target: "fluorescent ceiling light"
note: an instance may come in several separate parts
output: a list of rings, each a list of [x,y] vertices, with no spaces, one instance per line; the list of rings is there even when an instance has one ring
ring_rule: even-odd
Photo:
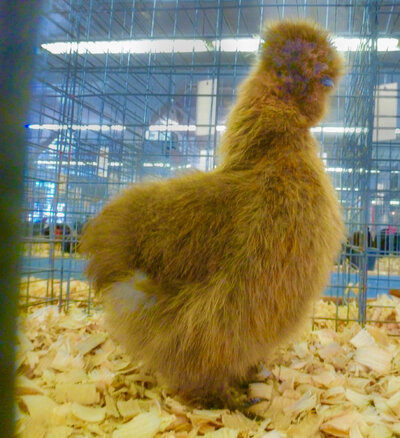
[[[359,189],[355,187],[356,188],[346,187],[336,187],[334,188],[338,191],[359,191]]]
[[[210,42],[200,39],[141,39],[109,41],[54,42],[42,44],[42,48],[53,54],[63,54],[74,53],[83,54],[87,53],[92,54],[116,54],[133,53],[137,54],[156,53],[183,53],[216,51],[229,52],[257,52],[261,41],[260,37],[255,37],[251,38],[245,37],[243,38],[224,38]],[[371,39],[359,38],[337,37],[331,40],[338,50],[342,52],[363,50],[368,49],[371,45]],[[395,38],[377,38],[377,47],[378,51],[400,51],[399,40]]]
[[[378,38],[377,41],[377,50],[380,51],[386,52],[387,51],[399,51],[400,49],[400,41],[396,38]]]
[[[333,167],[329,167],[325,169],[327,172],[340,173],[352,173],[354,169],[350,168]],[[365,170],[361,168],[361,169],[356,170],[355,173],[359,173],[368,172],[372,174],[377,174],[381,172],[380,170],[376,169],[372,169],[368,171],[363,171]]]
[[[205,41],[198,39],[140,39],[136,40],[104,41],[63,42],[42,44],[42,48],[54,54],[76,53],[83,54],[87,53],[94,54],[102,54],[109,53],[113,54],[134,53],[138,54],[155,53],[168,53],[175,52],[180,53],[201,52],[205,52],[209,51]]]
[[[366,50],[371,48],[372,44],[372,40],[365,38],[351,38],[337,37],[332,39],[332,41],[337,50],[345,52],[349,51],[353,51]],[[381,52],[392,51],[400,51],[399,40],[396,38],[377,38],[377,50]]]
[[[162,168],[160,167],[171,168],[171,170],[173,170],[185,168],[191,168],[191,164],[182,165],[182,166],[171,167],[170,164],[171,163],[155,162],[144,162],[143,165],[143,167],[157,167]]]
[[[75,165],[80,166],[97,166],[98,162],[93,162],[73,161],[61,161],[63,162],[52,160],[39,160],[38,159],[37,164],[42,165],[58,165],[71,166]]]
[[[261,40],[258,36],[257,38],[227,38],[219,40],[215,40],[213,43],[213,47],[218,51],[220,50],[223,52],[256,52],[258,51]]]
[[[26,128],[34,130],[48,130],[57,131],[61,129],[69,129],[85,131],[85,130],[100,131],[107,130],[122,131],[126,129],[126,127],[122,125],[102,125],[94,124],[82,125],[74,124],[70,125],[52,124],[26,124]]]
[[[170,163],[158,162],[144,162],[143,165],[143,167],[170,167]]]
[[[40,165],[57,165],[57,164],[62,165],[66,165],[75,166],[73,165],[82,166],[98,166],[98,163],[96,162],[73,161],[66,161],[46,160],[39,160],[36,162]],[[112,162],[108,164],[108,165],[112,167],[122,167],[124,163],[116,162]]]
[[[343,133],[364,133],[368,132],[368,128],[356,127],[331,127],[327,126],[325,127],[314,127],[310,129],[311,132],[316,133]]]
[[[310,131],[314,133],[334,134],[355,133],[365,133],[369,130],[367,128],[357,127],[328,127],[330,126],[322,127],[320,126],[311,128]],[[196,131],[196,125],[181,125],[176,122],[172,121],[167,124],[150,125],[148,129],[150,131],[157,131],[161,132],[170,131],[176,132],[191,131],[193,132]],[[216,132],[224,132],[226,129],[226,125],[216,125]]]
[[[70,125],[54,124],[26,124],[26,128],[34,130],[46,130],[57,131],[61,129],[69,129],[85,131],[122,131],[127,128],[123,125],[106,125],[92,124],[82,125],[74,124]],[[310,131],[314,133],[334,134],[355,133],[366,133],[369,129],[360,127],[328,127],[330,126],[322,127],[320,126],[311,128]],[[154,131],[163,132],[167,131],[174,132],[183,132],[188,131],[192,132],[196,131],[196,125],[181,125],[174,121],[171,121],[165,124],[150,125],[148,129],[150,131]],[[216,125],[216,132],[224,132],[226,129],[226,125]],[[400,134],[400,129],[396,129],[396,134]]]
[[[352,173],[353,171],[353,169],[352,168],[330,167],[328,168],[326,168],[327,173],[328,172],[341,173]]]
[[[170,131],[174,132],[191,131],[196,131],[196,126],[194,125],[181,125],[173,123],[168,123],[170,124],[150,125],[149,127],[149,131]]]
[[[363,47],[362,46],[366,44],[366,40],[364,39],[359,38],[355,38],[335,37],[337,38],[332,38],[332,42],[338,51],[346,52],[349,51],[357,51],[363,49]]]

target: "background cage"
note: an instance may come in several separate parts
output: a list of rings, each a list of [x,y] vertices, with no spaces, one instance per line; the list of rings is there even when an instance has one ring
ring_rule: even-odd
[[[124,186],[145,180],[171,177],[194,168],[206,171],[217,165],[216,147],[225,128],[226,116],[235,99],[237,88],[256,58],[263,22],[281,18],[310,17],[334,33],[335,43],[348,63],[347,72],[331,102],[331,108],[323,124],[312,129],[321,146],[321,157],[338,193],[347,224],[348,239],[324,295],[336,303],[346,304],[348,311],[337,315],[335,321],[359,319],[362,323],[373,318],[366,308],[377,305],[367,300],[400,288],[400,121],[399,112],[400,50],[400,6],[396,0],[379,1],[235,0],[130,0],[55,0],[45,2],[40,21],[31,109],[26,126],[28,137],[28,158],[25,174],[24,241],[22,302],[27,305],[53,301],[68,307],[71,289],[81,280],[84,261],[76,250],[84,223]],[[80,282],[77,298],[91,304],[90,290]],[[35,285],[46,283],[46,296],[37,295]],[[315,314],[315,321],[326,316]]]

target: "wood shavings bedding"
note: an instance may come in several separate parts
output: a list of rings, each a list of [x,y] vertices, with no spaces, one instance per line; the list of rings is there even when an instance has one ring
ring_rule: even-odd
[[[36,243],[31,243],[27,244],[27,243],[23,245],[24,255],[28,256],[41,257],[45,258],[50,256],[51,250],[51,242],[46,242],[38,243],[34,242]],[[61,252],[61,243],[56,241],[53,245],[53,255],[56,257],[61,257],[62,253]]]
[[[321,301],[316,304],[315,312],[332,320],[316,320],[313,331],[307,331],[285,349],[279,351],[273,364],[261,366],[260,371],[248,388],[248,398],[253,403],[247,412],[201,409],[186,406],[165,388],[158,386],[155,376],[144,373],[139,364],[133,364],[120,348],[111,341],[103,327],[103,313],[100,306],[96,306],[88,317],[84,307],[72,303],[67,314],[58,311],[57,306],[30,307],[26,313],[21,314],[18,349],[18,378],[16,391],[17,413],[17,437],[27,438],[109,437],[114,438],[192,438],[200,435],[209,438],[315,438],[320,437],[381,438],[400,437],[400,338],[388,334],[400,334],[400,300],[384,296],[378,299],[368,310],[368,317],[378,321],[391,320],[390,324],[378,323],[361,328],[357,323],[339,323],[335,332],[336,305]],[[348,315],[348,306],[340,306],[339,314]],[[351,304],[351,312],[356,312],[355,304]]]
[[[386,257],[377,258],[375,269],[371,273],[383,275],[385,274],[388,275],[400,275],[400,257],[394,255],[384,256]]]
[[[21,280],[20,289],[20,304],[26,306],[46,303],[55,304],[61,303],[63,306],[66,302],[68,293],[68,300],[73,301],[80,301],[88,303],[88,299],[90,290],[88,283],[84,281],[73,279],[68,282],[66,281],[61,282],[56,279],[52,282],[49,280],[45,280],[31,276],[29,277],[25,277]]]
[[[54,242],[52,248],[52,242],[48,241],[38,243],[40,242],[25,243],[23,246],[23,251],[24,255],[31,257],[38,257],[42,258],[53,257],[59,258],[62,257],[69,258],[69,252],[64,252],[61,250],[62,246],[62,241],[58,241]],[[73,251],[73,258],[81,258],[81,255],[77,252]],[[75,241],[72,242],[74,247]]]

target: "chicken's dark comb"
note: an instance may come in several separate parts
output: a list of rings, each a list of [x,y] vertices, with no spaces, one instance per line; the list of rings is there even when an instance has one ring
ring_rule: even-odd
[[[274,44],[269,47],[269,59],[281,83],[279,88],[284,88],[287,93],[302,95],[307,92],[309,81],[314,78],[317,79],[324,77],[324,73],[328,68],[327,62],[329,55],[329,51],[328,47],[321,47],[314,43],[297,38],[290,40],[282,41],[282,44]]]

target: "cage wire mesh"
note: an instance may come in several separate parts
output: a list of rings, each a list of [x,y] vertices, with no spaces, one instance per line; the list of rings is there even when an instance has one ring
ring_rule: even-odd
[[[47,302],[66,307],[73,300],[85,301],[90,308],[92,295],[83,275],[84,260],[79,253],[78,244],[84,223],[126,185],[150,179],[168,178],[193,169],[208,171],[218,163],[216,148],[225,128],[226,116],[235,99],[237,88],[256,58],[263,22],[282,18],[311,18],[331,31],[347,63],[347,72],[331,102],[331,108],[323,124],[312,129],[321,144],[321,157],[338,193],[347,225],[348,237],[324,295],[336,306],[335,322],[357,320],[363,323],[381,317],[381,322],[394,322],[390,312],[375,313],[376,296],[400,289],[400,185],[400,120],[398,114],[400,67],[400,5],[395,1],[312,1],[210,0],[104,0],[54,0],[45,3],[40,25],[32,103],[27,127],[29,140],[25,184],[23,277],[21,299],[26,306]],[[328,317],[323,314],[314,314],[314,322]]]

